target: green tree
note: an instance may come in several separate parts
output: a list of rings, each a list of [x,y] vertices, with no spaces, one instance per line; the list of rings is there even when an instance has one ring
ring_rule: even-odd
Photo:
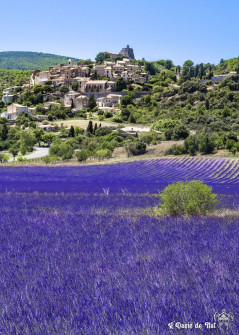
[[[34,94],[41,93],[42,93],[43,89],[43,86],[39,84],[35,84],[37,85],[34,85],[33,90]]]
[[[208,154],[213,153],[213,152],[215,148],[214,138],[207,133],[206,134],[202,136],[199,140],[199,150],[201,153]]]
[[[46,165],[50,163],[51,161],[51,157],[50,156],[46,156],[41,159],[45,162]]]
[[[231,152],[234,156],[236,154],[237,150],[236,146],[234,146],[231,148]]]
[[[44,131],[41,129],[36,129],[33,131],[38,142],[39,148],[41,143],[42,139],[43,134],[44,136]]]
[[[81,162],[86,161],[89,156],[90,158],[91,152],[87,149],[83,149],[83,150],[75,152],[75,155],[78,161]]]
[[[117,92],[124,90],[122,89],[126,89],[127,85],[126,81],[121,77],[116,81],[115,88]]]
[[[1,138],[4,142],[8,137],[8,133],[9,127],[5,121],[2,126],[2,130],[0,127],[1,133]]]
[[[19,151],[19,148],[17,146],[13,146],[11,147],[10,147],[9,151],[12,155],[14,159],[15,159],[15,158],[17,155]]]
[[[91,109],[91,110],[97,106],[96,101],[93,94],[91,95],[90,96],[88,102],[87,107]]]
[[[72,125],[69,130],[68,137],[75,137],[74,127]]]
[[[190,60],[186,60],[183,65],[183,67],[192,67],[194,64],[194,62]]]
[[[110,55],[106,52],[101,52],[97,54],[95,58],[95,61],[101,63],[103,63],[104,60],[109,59],[110,59]]]
[[[165,64],[165,68],[169,70],[174,66],[173,62],[170,60],[166,60]]]
[[[146,144],[143,142],[139,140],[135,140],[137,141],[132,141],[126,144],[126,148],[128,155],[128,156],[133,155],[133,156],[138,155],[144,155],[142,154],[146,153]]]
[[[69,89],[65,86],[61,86],[60,89],[59,89],[61,93],[65,93],[69,92]]]
[[[218,202],[217,198],[217,194],[212,193],[212,188],[198,180],[193,180],[188,182],[184,182],[180,181],[175,184],[171,184],[166,187],[160,194],[160,201],[159,205],[162,212],[168,215],[193,215],[206,214],[214,211],[215,207]]]
[[[53,142],[56,137],[56,135],[52,133],[44,133],[42,136],[42,141],[49,146],[50,146],[52,142]]]
[[[128,120],[129,123],[134,123],[132,124],[136,123],[136,119],[135,118],[131,113]]]
[[[100,150],[96,150],[95,154],[95,158],[96,156],[99,160],[99,161],[104,159],[106,158],[110,158],[112,155],[112,151],[108,149],[98,149]]]
[[[154,75],[156,74],[156,70],[154,64],[151,62],[146,62],[145,60],[144,67],[145,71],[147,71],[150,75]]]
[[[24,145],[22,143],[20,146],[20,151],[22,155],[25,155],[29,149]]]
[[[73,155],[73,150],[72,146],[68,143],[61,142],[59,141],[55,141],[51,146],[49,152],[51,156],[56,156],[60,157],[64,160],[71,159]]]
[[[53,162],[57,161],[58,157],[56,156],[48,156],[50,155],[43,157],[42,159],[45,163],[46,165],[52,162]]]
[[[9,158],[8,155],[4,154],[2,154],[4,155],[0,154],[0,162],[2,163],[7,162]]]
[[[151,131],[149,132],[142,133],[139,135],[139,139],[148,145],[152,143],[152,144],[156,144],[157,142],[157,133],[155,131]]]
[[[226,143],[225,148],[231,152],[232,152],[232,148],[236,147],[235,146],[235,141],[232,139],[227,139]]]
[[[72,85],[72,89],[75,91],[79,90],[78,89],[78,82],[73,82]]]
[[[88,126],[87,127],[87,132],[91,134],[93,133],[93,123],[90,119]]]
[[[178,125],[174,127],[172,133],[172,137],[171,135],[172,140],[175,140],[184,139],[188,137],[190,132],[188,128],[188,127],[184,126],[186,125],[180,124],[182,125]]]
[[[77,126],[74,127],[74,132],[75,136],[77,136],[84,133],[84,131],[81,127]]]
[[[198,149],[198,138],[195,136],[190,136],[186,138],[184,143],[184,147],[187,153],[191,154],[189,155],[194,155]]]
[[[122,96],[122,97],[120,102],[121,106],[126,107],[128,107],[126,106],[134,103],[135,96],[135,93],[134,92],[130,92],[126,95]]]
[[[121,111],[122,120],[125,121],[127,121],[130,115],[130,111],[126,108],[123,108]]]
[[[28,151],[32,151],[34,146],[37,142],[37,139],[33,131],[28,131],[22,130],[20,133],[20,141],[19,139],[20,145],[20,151],[23,151],[24,153],[25,149]]]

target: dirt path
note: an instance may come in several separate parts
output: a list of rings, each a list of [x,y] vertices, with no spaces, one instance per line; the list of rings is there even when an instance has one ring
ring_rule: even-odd
[[[27,155],[21,156],[24,158],[29,159],[33,159],[40,158],[46,156],[50,155],[49,154],[49,148],[45,148],[37,147],[33,152]],[[13,160],[15,159],[11,158],[7,161],[15,161]]]

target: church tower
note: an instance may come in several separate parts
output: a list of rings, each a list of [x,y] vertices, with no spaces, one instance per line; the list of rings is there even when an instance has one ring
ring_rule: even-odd
[[[69,59],[68,62],[68,66],[73,66],[73,62],[72,59]]]

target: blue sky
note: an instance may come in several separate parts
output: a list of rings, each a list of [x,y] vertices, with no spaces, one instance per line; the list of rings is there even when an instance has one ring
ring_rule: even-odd
[[[226,59],[239,56],[239,1],[233,0],[224,1],[206,0],[162,0],[123,0],[119,1],[107,0],[102,1],[98,0],[85,1],[79,0],[42,0],[37,2],[28,0],[12,0],[1,3],[0,35],[0,51],[34,51],[51,53],[85,59],[89,58],[94,59],[96,54],[100,51],[109,51],[117,53],[128,44],[133,47],[136,59],[144,58],[151,61],[161,59],[172,59],[176,65],[181,64],[187,59],[191,59],[196,63],[205,62],[218,63],[221,58]]]

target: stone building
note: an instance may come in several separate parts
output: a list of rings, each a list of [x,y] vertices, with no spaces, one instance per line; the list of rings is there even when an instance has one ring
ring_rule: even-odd
[[[79,110],[86,108],[88,103],[89,98],[88,97],[84,95],[79,95],[81,96],[76,97],[75,102],[75,107],[78,111]]]
[[[50,72],[48,71],[44,71],[36,70],[35,72],[34,70],[31,76],[30,81],[31,85],[41,84],[43,85],[48,81],[50,80]]]
[[[107,80],[91,80],[93,81],[88,81],[86,85],[85,92],[88,93],[103,93],[107,90],[108,86],[107,84]]]
[[[70,91],[70,92],[64,95],[64,103],[65,107],[71,107],[72,104],[75,105],[75,101],[78,96],[80,96],[80,93]]]
[[[133,49],[128,46],[130,45],[127,45],[126,48],[122,48],[122,49],[119,54],[123,56],[127,57],[131,59],[135,59]]]
[[[115,105],[119,105],[122,97],[122,95],[116,94],[108,94],[107,96],[96,99],[96,100],[98,107],[114,107]]]
[[[13,103],[7,107],[7,112],[5,112],[5,117],[6,117],[11,120],[13,120],[17,119],[18,114],[25,113],[26,113],[30,114],[29,109],[27,106],[24,106],[19,104]]]
[[[5,104],[6,103],[13,102],[15,100],[16,96],[17,95],[7,94],[5,95],[3,95],[2,100]]]

